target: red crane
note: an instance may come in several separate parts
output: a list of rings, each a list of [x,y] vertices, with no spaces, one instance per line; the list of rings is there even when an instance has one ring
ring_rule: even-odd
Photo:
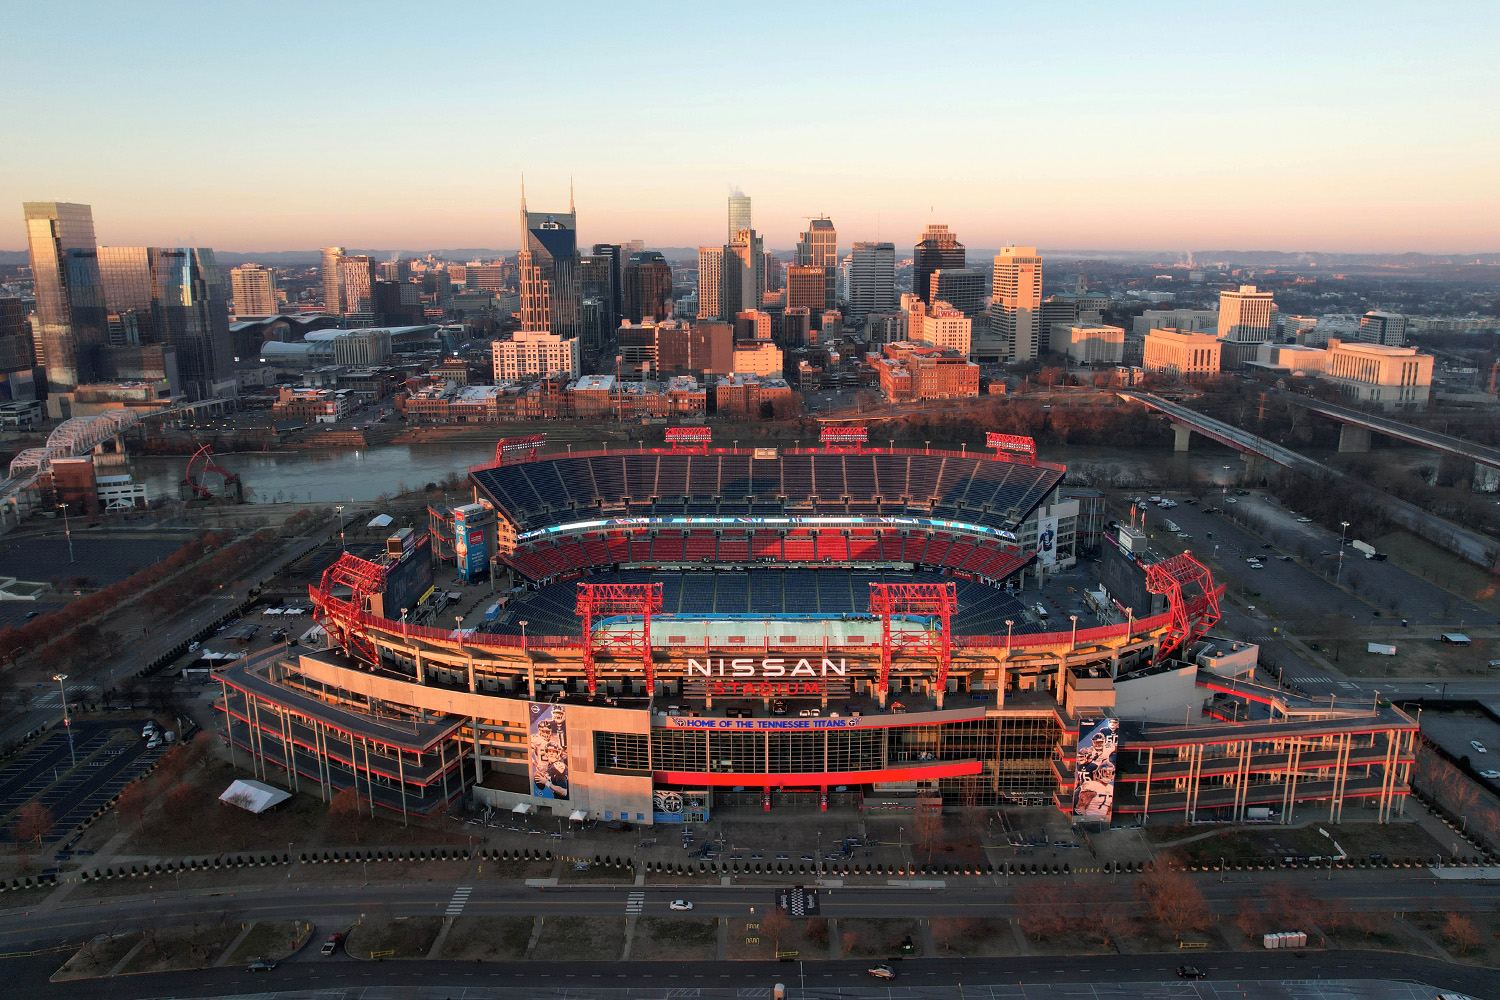
[[[1154,662],[1161,663],[1177,648],[1204,634],[1221,619],[1219,597],[1223,589],[1215,586],[1210,571],[1193,557],[1189,551],[1148,566],[1146,582],[1149,592],[1167,596],[1171,621],[1167,632],[1158,646]]]

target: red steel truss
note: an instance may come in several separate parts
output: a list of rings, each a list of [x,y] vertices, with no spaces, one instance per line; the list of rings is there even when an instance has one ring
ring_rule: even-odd
[[[868,437],[867,426],[825,426],[820,433],[820,440],[826,453],[847,453],[858,454],[863,453]]]
[[[500,465],[520,464],[535,461],[547,437],[546,432],[525,436],[499,439],[495,451],[495,464]]]
[[[386,571],[384,567],[346,552],[324,570],[321,583],[322,593],[331,595],[336,587],[349,587],[352,593],[348,603],[356,613],[365,610],[365,597],[384,586]],[[331,639],[335,639],[347,653],[352,653],[351,646],[373,663],[379,663],[378,652],[372,642],[362,634],[346,627],[334,619],[322,605],[315,604],[314,614]]]
[[[1012,455],[1024,457],[1027,461],[1035,463],[1037,455],[1035,442],[1032,437],[994,432],[988,432],[986,440],[987,447],[996,450],[996,460],[1003,460],[1005,452]]]
[[[697,454],[706,455],[712,438],[712,430],[705,426],[676,426],[667,428],[665,432],[665,440],[674,454]]]
[[[870,583],[870,612],[881,619],[882,631],[881,666],[877,693],[882,709],[886,705],[893,652],[935,655],[938,661],[936,701],[941,708],[951,657],[951,642],[950,621],[957,608],[955,583]],[[940,621],[940,631],[935,637],[930,630],[892,634],[891,620],[894,615],[935,615]]]
[[[1210,571],[1193,557],[1189,551],[1151,565],[1147,569],[1147,587],[1150,592],[1165,595],[1169,602],[1170,627],[1157,647],[1155,662],[1161,662],[1177,648],[1203,634],[1220,620],[1219,589],[1215,587]]]
[[[636,584],[615,583],[611,584],[578,584],[576,612],[582,619],[585,675],[589,696],[593,697],[596,690],[595,652],[613,655],[638,655],[641,659],[648,688],[654,691],[654,678],[650,632],[651,615],[662,608],[662,587],[660,583]],[[639,627],[626,630],[613,629],[602,636],[596,636],[592,628],[595,618],[608,615],[640,615]]]

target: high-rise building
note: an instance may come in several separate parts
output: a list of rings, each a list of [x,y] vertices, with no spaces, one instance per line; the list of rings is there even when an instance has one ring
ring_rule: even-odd
[[[786,308],[788,312],[794,309],[806,309],[816,324],[820,319],[824,310],[825,288],[823,268],[816,265],[799,263],[787,266],[786,271],[787,301]]]
[[[728,217],[727,242],[733,242],[740,231],[752,229],[751,197],[738,191],[728,196]]]
[[[108,338],[107,316],[99,273],[92,215],[89,205],[59,202],[23,203],[33,277],[37,327],[33,331],[45,367],[49,389],[62,392],[94,378],[98,354]]]
[[[233,394],[232,344],[222,278],[211,248],[103,247],[96,254],[108,315],[118,317],[122,329],[129,331],[120,346],[167,345],[174,350],[181,390],[194,400]]]
[[[612,307],[616,321],[614,325],[618,325],[618,318],[623,310],[623,265],[627,258],[620,244],[596,243],[592,247],[593,254],[607,257],[610,262],[611,287],[613,296]]]
[[[946,224],[929,224],[914,249],[914,275],[913,292],[925,302],[931,302],[930,277],[935,270],[964,268],[966,264],[966,253],[964,245],[958,242],[955,234],[949,231]]]
[[[764,251],[762,238],[752,229],[740,231],[724,249],[723,256],[720,307],[720,318],[731,321],[735,314],[744,309],[757,308],[761,305],[765,287]]]
[[[320,272],[324,303],[323,312],[334,315],[341,315],[345,312],[339,263],[345,252],[343,247],[326,247],[321,249],[321,263]]]
[[[894,308],[896,301],[894,278],[894,244],[887,242],[855,242],[850,257],[847,299],[851,318],[858,320],[872,312],[887,312]]]
[[[944,301],[937,301],[923,311],[921,330],[911,329],[909,335],[911,340],[922,340],[935,347],[950,349],[957,352],[967,358],[971,352],[972,330],[972,320],[961,311]]]
[[[569,213],[530,212],[527,208],[523,191],[520,217],[525,247],[520,252],[522,330],[549,331],[565,338],[575,338],[581,331],[581,289],[576,227],[576,213],[570,199]]]
[[[983,311],[985,300],[989,293],[990,276],[981,268],[940,268],[930,274],[925,300],[930,303],[940,301],[947,302],[972,320],[978,318]]]
[[[367,255],[344,255],[337,261],[344,320],[343,325],[349,328],[356,328],[373,325],[376,321],[375,292],[375,261]]]
[[[838,265],[837,244],[837,232],[831,220],[824,217],[810,220],[808,229],[802,233],[801,239],[797,245],[797,264],[823,267],[825,275],[825,294],[822,306],[824,310],[835,308],[836,300],[836,269]]]
[[[702,319],[722,319],[724,314],[722,306],[723,266],[726,249],[722,246],[700,246],[698,264],[698,303],[697,318]]]
[[[20,297],[0,297],[0,401],[36,400],[36,394],[33,374],[36,361],[35,348],[27,313]]]
[[[275,314],[278,310],[276,295],[276,282],[274,273],[269,269],[253,263],[245,263],[230,270],[230,278],[234,312],[238,316],[261,316]]]
[[[994,260],[993,291],[988,338],[975,344],[974,353],[980,360],[997,360],[1012,363],[1028,361],[1037,357],[1039,352],[1041,319],[1042,260],[1034,247],[1012,246],[1003,248]]]
[[[772,318],[769,313],[759,310],[752,310],[740,311],[735,318],[735,337],[736,341],[761,340],[772,340]]]
[[[1274,305],[1272,292],[1260,292],[1255,285],[1242,285],[1235,291],[1221,291],[1217,332],[1220,339],[1238,343],[1259,343],[1271,340]]]
[[[1401,314],[1379,311],[1369,311],[1361,319],[1357,338],[1362,342],[1391,347],[1402,347],[1405,343],[1406,317]]]
[[[770,252],[766,252],[764,256],[764,263],[766,278],[766,292],[776,292],[782,290],[784,281],[784,266],[780,258]]]
[[[608,252],[609,245],[596,244],[594,253],[580,256],[580,291],[583,307],[583,336],[586,343],[601,348],[614,334],[620,323],[620,314],[615,307],[616,278],[615,273],[616,256]],[[598,252],[602,246],[607,252]]]
[[[578,337],[566,338],[543,331],[522,331],[515,334],[511,340],[492,342],[493,377],[496,384],[528,377],[547,377],[560,374],[575,377],[579,372],[582,364]]]
[[[646,320],[664,320],[670,317],[673,283],[671,268],[663,255],[656,251],[644,251],[631,255],[624,269],[624,318],[632,323],[640,323]]]

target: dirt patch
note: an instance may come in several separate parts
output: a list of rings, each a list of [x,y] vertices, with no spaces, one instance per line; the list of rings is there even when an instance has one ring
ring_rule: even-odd
[[[999,957],[1020,955],[1020,948],[1008,920],[965,917],[937,917],[932,919],[932,936],[939,955],[947,957]]]
[[[1428,857],[1445,853],[1442,847],[1420,826],[1414,823],[1387,824],[1362,823],[1358,824],[1316,824],[1306,827],[1269,826],[1225,831],[1200,840],[1160,849],[1185,865],[1216,866],[1223,862],[1232,865],[1249,865],[1278,862],[1285,857],[1328,857],[1335,854],[1334,841],[1352,858],[1378,854],[1389,858]],[[1318,833],[1319,828],[1328,831],[1332,841]]]
[[[440,958],[452,960],[490,960],[507,961],[523,959],[534,925],[534,918],[529,916],[509,916],[505,917],[460,917],[455,920],[444,943]]]
[[[1477,605],[1500,615],[1500,591],[1493,576],[1476,566],[1406,532],[1396,532],[1375,540],[1374,544],[1379,550],[1387,553],[1391,562],[1412,573],[1452,593],[1460,594]]]
[[[890,918],[880,919],[840,919],[838,923],[841,951],[847,957],[870,958],[887,958],[901,956],[903,943],[910,940],[915,954],[920,955],[922,950],[919,921],[911,919]]]
[[[532,958],[539,961],[613,961],[623,952],[626,924],[625,917],[579,916],[544,918],[540,936]]]
[[[51,977],[52,981],[63,981],[104,976],[141,940],[141,932],[130,932],[117,935],[100,934],[86,943]]]
[[[306,921],[264,921],[255,923],[236,949],[227,964],[231,966],[243,964],[255,958],[264,958],[279,961],[295,953],[305,944],[313,928]]]
[[[1319,646],[1341,671],[1352,676],[1383,677],[1398,675],[1404,678],[1447,678],[1492,676],[1486,665],[1492,659],[1500,657],[1500,641],[1474,637],[1468,647],[1446,644],[1436,637],[1412,635],[1409,630],[1397,628],[1378,636],[1362,636],[1356,641],[1344,645],[1336,659],[1327,652],[1332,637],[1325,637]],[[1398,655],[1388,656],[1368,653],[1366,639],[1396,645]],[[1461,631],[1457,620],[1451,624],[1452,631]]]
[[[710,960],[715,958],[718,934],[718,921],[714,918],[681,918],[675,917],[643,917],[638,920],[632,944],[631,960]]]
[[[426,958],[442,924],[442,918],[435,916],[397,918],[382,914],[378,914],[355,926],[348,934],[345,948],[350,955],[362,959],[383,959]]]
[[[125,974],[207,968],[217,960],[242,929],[242,922],[230,919],[212,923],[160,928],[150,927],[143,931],[146,943],[122,970]]]

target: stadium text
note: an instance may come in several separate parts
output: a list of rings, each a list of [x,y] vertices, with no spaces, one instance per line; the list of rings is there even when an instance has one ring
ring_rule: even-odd
[[[685,676],[721,677],[730,676],[741,679],[755,678],[812,677],[847,676],[848,670],[846,660],[842,657],[836,662],[829,658],[824,657],[816,668],[809,659],[803,658],[791,666],[786,658],[765,657],[758,660],[754,658],[719,659],[707,658],[702,661],[692,658],[687,659]]]

